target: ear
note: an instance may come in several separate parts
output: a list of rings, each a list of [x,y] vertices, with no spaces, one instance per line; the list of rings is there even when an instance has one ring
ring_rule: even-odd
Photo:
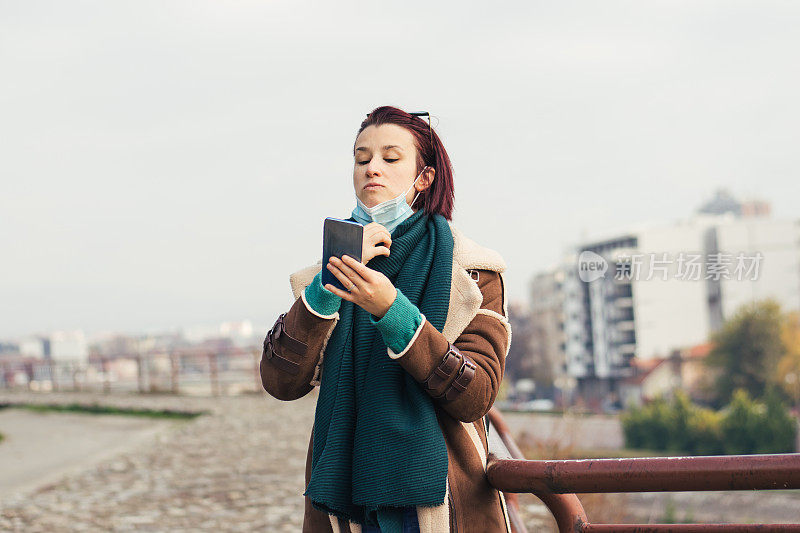
[[[423,191],[429,187],[432,183],[434,179],[435,175],[435,169],[431,166],[427,166],[419,180],[418,184],[415,188],[419,191]]]

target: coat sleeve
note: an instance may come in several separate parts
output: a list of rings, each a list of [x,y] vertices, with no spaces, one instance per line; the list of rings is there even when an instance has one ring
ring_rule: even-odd
[[[478,284],[484,299],[477,314],[452,345],[427,319],[423,321],[412,340],[403,352],[389,355],[411,374],[446,412],[456,419],[466,422],[478,420],[489,411],[497,395],[504,371],[505,360],[511,340],[511,331],[504,305],[505,298],[502,278],[498,272],[479,269]]]
[[[294,400],[304,396],[320,383],[322,367],[322,359],[325,347],[339,318],[339,312],[328,315],[321,315],[310,306],[305,299],[305,295],[301,293],[287,313],[280,317],[265,338],[260,365],[260,373],[263,387],[271,396],[284,401]]]

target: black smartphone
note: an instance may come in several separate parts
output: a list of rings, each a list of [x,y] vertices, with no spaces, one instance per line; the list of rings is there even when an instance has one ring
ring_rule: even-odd
[[[344,286],[327,267],[329,259],[333,256],[341,259],[342,255],[347,255],[361,262],[362,253],[363,233],[364,228],[361,223],[329,217],[324,220],[323,237],[322,280],[323,287],[328,283],[343,290],[347,290]]]

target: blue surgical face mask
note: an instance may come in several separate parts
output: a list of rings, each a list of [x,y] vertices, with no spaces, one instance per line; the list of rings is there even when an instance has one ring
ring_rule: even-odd
[[[406,202],[405,198],[409,190],[413,188],[419,178],[427,167],[426,165],[409,188],[404,192],[393,198],[380,203],[372,207],[368,207],[356,196],[357,205],[352,213],[352,217],[358,222],[365,225],[371,222],[376,222],[384,226],[390,233],[404,220],[413,214],[411,206],[415,202],[421,191],[415,196],[410,205]]]

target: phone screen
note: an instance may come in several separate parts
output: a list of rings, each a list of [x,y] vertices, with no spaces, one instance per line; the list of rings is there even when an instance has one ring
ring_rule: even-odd
[[[323,237],[322,280],[323,286],[329,283],[338,288],[346,290],[344,286],[326,266],[331,256],[340,258],[345,254],[361,262],[363,237],[363,226],[357,222],[343,220],[329,217],[324,220]]]

